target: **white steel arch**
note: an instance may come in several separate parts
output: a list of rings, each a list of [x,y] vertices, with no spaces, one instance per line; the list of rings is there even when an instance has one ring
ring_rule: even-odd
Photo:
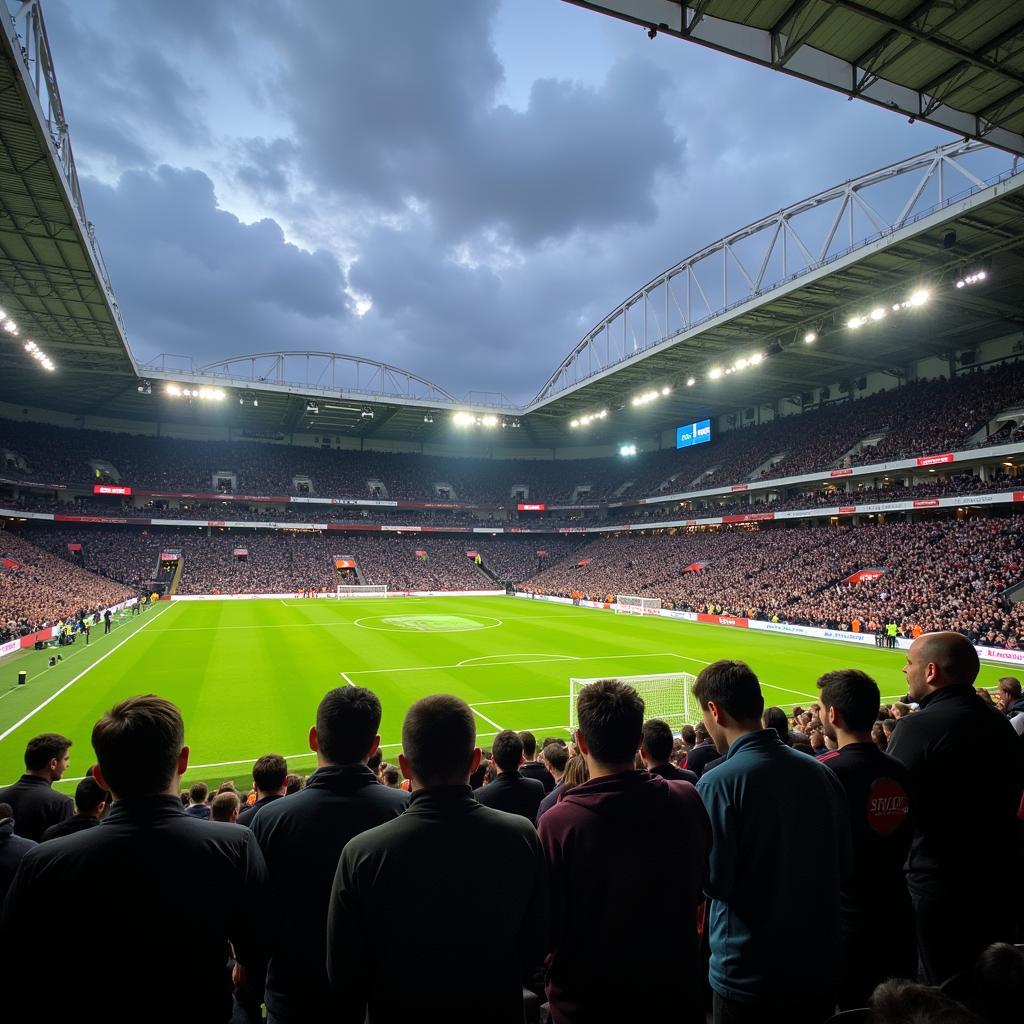
[[[974,141],[955,141],[848,181],[789,206],[724,237],[684,259],[644,285],[600,320],[577,344],[556,369],[532,401],[539,403],[631,359],[745,302],[761,297],[982,189],[1023,171],[1021,159]],[[983,178],[962,162],[975,154],[998,158],[1003,170]],[[885,193],[885,206],[871,199],[874,192]]]
[[[354,355],[316,351],[279,351],[241,355],[205,365],[197,369],[195,374],[207,377],[221,377],[253,384],[267,384],[305,388],[310,390],[352,392],[385,398],[414,399],[442,403],[456,403],[457,399],[442,387],[412,372],[378,361]]]

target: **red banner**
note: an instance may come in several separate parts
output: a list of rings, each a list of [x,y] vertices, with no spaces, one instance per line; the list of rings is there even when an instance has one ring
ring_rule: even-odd
[[[466,550],[465,555],[470,558],[473,559],[477,558],[479,553],[475,550]]]
[[[697,618],[698,622],[709,624],[713,624],[731,626],[739,628],[748,628],[749,622],[748,618],[742,617],[723,616],[702,613],[698,613]]]
[[[730,489],[733,492],[744,492],[748,490],[749,485],[745,484],[733,484]]]
[[[852,514],[856,512],[856,506],[839,506],[839,514]]]
[[[830,471],[830,477],[840,477],[851,476],[853,472],[852,466]]]
[[[1024,492],[1013,492],[1013,502],[1024,502]]]
[[[708,563],[697,562],[689,565],[682,569],[682,572],[696,572],[701,570],[706,567]]]
[[[870,568],[857,571],[842,581],[849,584],[856,584],[877,579],[881,577],[885,574],[885,570],[880,568]]]
[[[549,557],[549,553],[547,551],[539,550],[535,552],[536,557],[540,558],[544,558]]]
[[[181,552],[162,552],[160,555],[160,561],[176,561],[181,559]]]
[[[590,558],[581,560],[576,563],[576,567],[582,567],[586,566],[590,564],[592,560]]]
[[[67,550],[71,552],[80,552],[82,549],[82,545],[79,543],[67,543]]]
[[[950,463],[954,461],[954,453],[946,453],[937,455],[918,457],[915,462],[919,466],[927,466]]]
[[[335,565],[336,569],[355,569],[356,563],[354,559],[350,558],[335,558]]]
[[[774,513],[769,512],[767,513],[757,513],[741,515],[723,516],[722,523],[739,523],[765,521],[774,520],[775,516]]]
[[[132,488],[129,486],[98,484],[93,486],[93,493],[97,495],[115,495],[132,496]]]
[[[528,504],[520,503],[516,505],[518,511],[545,511],[547,506],[543,503],[530,503]]]
[[[924,499],[920,500],[914,500],[912,503],[913,508],[935,508],[940,507],[940,503],[939,499]]]
[[[235,548],[233,552],[235,557],[248,557],[248,550],[244,548]]]
[[[14,570],[22,568],[22,565],[16,561],[5,557],[2,560],[2,567],[5,569],[9,569]]]

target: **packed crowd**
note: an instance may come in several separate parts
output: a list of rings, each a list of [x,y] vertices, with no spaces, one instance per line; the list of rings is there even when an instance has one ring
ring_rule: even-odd
[[[68,771],[72,742],[55,732],[34,737],[25,747],[25,775],[0,793],[0,960],[5,966],[5,1009],[26,1020],[46,990],[48,1013],[71,1020],[96,970],[93,957],[72,957],[55,987],[45,950],[55,919],[89,932],[105,955],[104,1019],[220,1023],[267,1018],[280,1024],[438,1019],[582,1024],[636,1020],[637,1006],[692,1024],[825,1024],[836,1013],[870,1006],[872,1024],[1005,1024],[1018,1019],[1024,982],[1024,900],[1011,884],[995,899],[979,899],[977,879],[1020,858],[1024,836],[1024,700],[1019,679],[1004,677],[995,696],[973,688],[980,668],[974,648],[959,634],[920,636],[906,655],[907,699],[883,708],[877,683],[860,670],[836,669],[817,679],[819,700],[806,709],[766,708],[758,677],[743,661],[719,661],[702,670],[692,687],[702,721],[679,732],[646,715],[642,693],[618,679],[594,682],[577,696],[578,729],[569,740],[501,730],[481,753],[471,707],[451,695],[424,696],[405,712],[397,770],[380,757],[381,704],[374,692],[355,685],[328,691],[308,736],[318,767],[303,784],[276,753],[257,759],[248,796],[227,781],[213,792],[202,782],[181,788],[190,763],[184,723],[177,706],[153,694],[123,700],[97,721],[91,734],[96,763],[78,784],[74,801],[51,788]],[[652,908],[670,908],[671,938],[655,934]],[[791,905],[800,892],[814,901],[813,928]],[[395,974],[395,922],[411,950]],[[488,909],[487,953],[479,955],[479,908]],[[970,771],[950,749],[972,751]],[[181,950],[188,950],[187,984],[182,984]]]
[[[0,643],[26,635],[78,616],[80,612],[106,608],[135,596],[133,591],[120,584],[84,570],[9,531],[0,531]]]
[[[643,454],[627,463],[617,458],[562,461],[457,458],[412,454],[390,454],[253,441],[201,442],[83,430],[73,431],[27,422],[0,421],[0,451],[7,452],[0,475],[61,487],[91,485],[97,478],[92,462],[111,466],[122,484],[162,492],[215,492],[226,489],[249,495],[283,496],[303,492],[303,478],[312,482],[312,492],[323,496],[427,501],[446,500],[502,505],[514,503],[521,487],[528,502],[631,498],[779,477],[846,465],[866,464],[989,443],[989,425],[998,413],[1018,407],[1024,384],[1024,363],[1019,361],[955,377],[921,381],[865,398],[820,403],[799,414],[719,432],[710,444],[678,452],[671,450]],[[1021,430],[1015,423],[991,431],[994,440],[1011,440]]]
[[[895,622],[905,637],[916,630],[956,629],[976,643],[998,647],[1021,647],[1024,611],[1001,593],[1024,578],[1024,517],[1002,517],[853,526],[682,532],[673,535],[606,537],[590,542],[565,559],[531,578],[524,589],[561,595],[584,594],[602,601],[608,593],[657,597],[668,607],[848,630],[856,621],[866,629],[869,621]],[[865,568],[884,571],[877,579],[848,584],[843,582]]]

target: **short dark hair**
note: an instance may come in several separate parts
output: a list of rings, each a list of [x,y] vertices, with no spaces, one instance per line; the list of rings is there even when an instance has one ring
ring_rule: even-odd
[[[270,754],[260,757],[253,765],[253,780],[258,791],[268,792],[280,789],[285,783],[288,773],[287,762],[283,756],[275,754]]]
[[[217,794],[211,803],[210,819],[214,821],[229,822],[232,812],[240,808],[240,799],[237,793],[231,790],[227,790]]]
[[[757,676],[745,662],[737,660],[719,660],[709,665],[699,673],[692,692],[705,711],[712,700],[737,722],[760,721],[764,708],[764,701]]]
[[[391,788],[397,788],[401,782],[401,772],[396,768],[389,766],[382,772],[382,780],[385,785]]]
[[[541,751],[550,744],[558,744],[566,748],[567,744],[565,739],[561,737],[547,737],[540,743]]]
[[[998,685],[1000,690],[1008,694],[1015,699],[1020,699],[1022,695],[1022,685],[1019,679],[1012,677],[1001,677],[998,681]]]
[[[74,800],[78,814],[85,814],[94,811],[101,803],[110,801],[110,794],[99,785],[93,777],[89,776],[82,779],[78,784],[76,788]]]
[[[45,768],[53,758],[62,758],[67,751],[72,745],[72,741],[63,735],[54,733],[44,733],[29,740],[24,753],[24,763],[28,771],[39,771]]]
[[[526,731],[521,731],[518,734],[521,741],[524,755],[528,760],[532,760],[535,756],[537,747],[536,742],[536,738],[532,732]]]
[[[704,723],[700,722],[694,726],[695,744],[704,742],[710,740],[710,735]]]
[[[553,768],[557,771],[564,772],[566,764],[568,760],[568,751],[567,747],[564,743],[550,742],[544,746],[541,753],[541,757]]]
[[[305,787],[305,781],[303,777],[294,773],[289,773],[286,778],[287,791],[286,795],[290,795],[300,791]]]
[[[652,760],[661,763],[669,759],[673,750],[673,733],[671,728],[664,720],[653,719],[644,723],[642,731],[642,746]]]
[[[876,682],[864,671],[853,669],[840,669],[822,675],[816,682],[823,705],[828,708],[835,708],[842,717],[847,729],[852,732],[869,732],[877,718],[880,702],[880,691]]]
[[[577,713],[580,731],[585,740],[591,756],[599,763],[613,765],[632,762],[641,742],[645,707],[643,700],[634,688],[623,682],[611,678],[593,682],[582,689],[577,699]]]
[[[494,739],[492,746],[492,756],[496,765],[504,771],[513,771],[519,768],[524,752],[524,748],[520,734],[512,730],[502,730]]]
[[[981,1024],[980,1020],[963,1005],[937,989],[902,979],[890,979],[877,987],[870,998],[871,1020],[880,1024]]]
[[[333,689],[326,694],[318,706],[316,718],[317,740],[319,751],[328,762],[338,765],[355,763],[364,761],[379,730],[382,714],[381,704],[376,694],[363,687],[346,686]]]
[[[13,817],[13,809],[11,805],[7,803],[0,803],[0,820],[9,819]]]
[[[178,759],[184,745],[184,724],[179,709],[170,701],[151,694],[129,698],[116,705],[95,724],[92,733],[92,744],[105,780],[119,798],[155,795],[165,790],[175,774]]]
[[[696,744],[696,730],[694,726],[689,724],[684,724],[680,730],[680,736],[684,743],[692,747],[692,746]]]
[[[452,695],[436,694],[421,699],[412,705],[407,712],[402,727],[403,752],[416,778],[426,786],[456,778],[468,777],[473,753],[476,743],[476,727],[473,713],[465,701]]]
[[[789,719],[784,710],[778,707],[770,707],[764,710],[762,718],[762,722],[765,729],[772,729],[776,731],[779,737],[784,744],[789,745]]]
[[[200,781],[192,784],[189,788],[189,797],[192,804],[200,804],[205,803],[209,795],[209,789],[206,783]]]

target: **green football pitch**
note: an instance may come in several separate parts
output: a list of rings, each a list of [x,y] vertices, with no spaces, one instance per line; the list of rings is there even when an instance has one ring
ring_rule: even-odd
[[[49,669],[49,652],[27,652],[0,662],[0,786],[20,775],[25,742],[34,735],[55,730],[72,738],[71,769],[59,788],[69,792],[91,762],[90,729],[99,716],[121,698],[151,692],[172,699],[183,711],[192,762],[185,782],[235,780],[240,788],[250,785],[252,761],[268,751],[286,755],[291,770],[306,774],[316,767],[306,739],[319,700],[330,688],[350,683],[373,688],[383,703],[382,742],[386,759],[398,753],[404,710],[419,697],[440,691],[458,694],[474,708],[481,747],[501,729],[531,730],[539,736],[567,735],[569,678],[696,672],[719,657],[745,659],[760,676],[767,704],[786,707],[815,700],[815,681],[821,673],[840,667],[862,668],[878,681],[884,699],[904,694],[903,653],[649,617],[630,616],[506,597],[475,598],[303,599],[163,603],[139,616],[122,615],[109,637],[94,629],[92,642],[62,649],[63,661]],[[985,665],[979,683],[992,686],[1002,670]],[[28,671],[28,685],[15,685],[18,671]]]

